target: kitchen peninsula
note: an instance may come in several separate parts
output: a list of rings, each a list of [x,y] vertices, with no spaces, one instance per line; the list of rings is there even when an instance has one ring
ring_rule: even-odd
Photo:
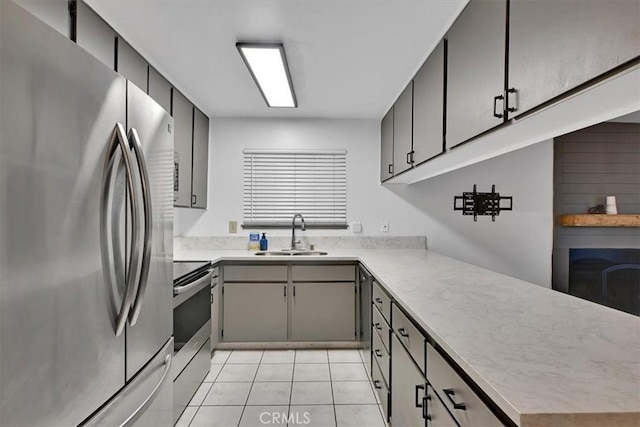
[[[327,256],[303,257],[305,262],[358,261],[364,265],[397,303],[514,424],[523,427],[554,426],[637,426],[640,421],[640,318],[446,257],[428,250],[414,249],[330,249]],[[216,263],[252,262],[266,264],[270,262],[298,262],[297,257],[271,257],[258,259],[252,252],[240,250],[191,250],[177,248],[174,254],[175,260],[209,260]]]

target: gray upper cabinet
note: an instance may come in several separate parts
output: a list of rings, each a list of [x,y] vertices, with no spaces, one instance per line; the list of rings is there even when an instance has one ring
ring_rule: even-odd
[[[148,85],[148,94],[162,107],[168,112],[171,112],[171,92],[172,86],[161,74],[156,71],[153,67],[149,66]]]
[[[193,127],[193,106],[186,97],[174,88],[172,98],[172,115],[174,119],[174,141],[175,161],[178,166],[177,198],[174,202],[174,206],[187,207],[191,206],[192,147]]]
[[[381,182],[393,177],[393,129],[394,125],[393,118],[394,112],[393,106],[381,121],[381,151],[380,178]]]
[[[393,160],[394,174],[396,175],[411,168],[412,166],[411,156],[412,146],[412,120],[413,98],[413,82],[410,82],[404,90],[394,105],[394,129]]]
[[[471,0],[448,32],[447,67],[447,116],[446,135],[447,148],[453,147],[474,137],[504,122],[503,103],[505,72],[506,10],[507,6],[506,0]]]
[[[148,67],[146,60],[125,41],[120,37],[118,37],[117,44],[117,54],[116,71],[131,82],[144,91],[147,92]]]
[[[509,87],[517,90],[517,106],[515,96],[509,96],[509,106],[517,109],[512,116],[521,114],[640,55],[640,3],[636,0],[613,0],[549,1],[510,0],[509,56]]]
[[[66,37],[69,37],[70,27],[68,0],[15,0],[13,1],[33,15],[62,34]]]
[[[444,118],[444,83],[445,61],[445,42],[441,41],[418,72],[414,79],[413,108],[413,160],[415,164],[421,163],[443,152]]]
[[[97,58],[110,68],[115,70],[115,44],[116,34],[113,29],[82,1],[78,1],[76,13],[76,41],[78,45]]]
[[[206,209],[207,205],[207,198],[208,160],[209,121],[209,118],[198,109],[194,107],[193,120],[193,141],[192,184],[191,207]]]

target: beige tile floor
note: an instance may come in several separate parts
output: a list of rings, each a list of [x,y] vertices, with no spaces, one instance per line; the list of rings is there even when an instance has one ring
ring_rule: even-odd
[[[381,409],[368,376],[363,359],[364,355],[358,350],[322,350],[217,350],[212,355],[210,372],[200,387],[177,423],[178,427],[241,427],[258,426],[359,427],[385,427]]]

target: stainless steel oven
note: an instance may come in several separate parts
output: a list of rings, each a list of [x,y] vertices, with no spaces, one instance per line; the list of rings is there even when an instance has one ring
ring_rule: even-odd
[[[173,307],[174,358],[173,365],[174,395],[174,423],[176,422],[208,373],[210,368],[211,305],[212,268],[209,262],[174,262]]]

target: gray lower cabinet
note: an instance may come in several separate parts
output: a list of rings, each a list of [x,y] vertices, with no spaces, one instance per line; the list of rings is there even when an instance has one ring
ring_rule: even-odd
[[[431,54],[416,75],[413,86],[413,156],[412,160],[416,164],[421,163],[443,152],[444,121],[445,42],[443,39]]]
[[[148,86],[148,94],[161,106],[168,112],[171,113],[171,95],[172,85],[154,68],[149,65]]]
[[[69,27],[70,29],[68,0],[13,0],[13,1],[38,18],[62,34],[66,37],[69,37]]]
[[[115,44],[117,35],[113,29],[98,15],[82,1],[76,1],[76,43],[110,68],[115,70]]]
[[[174,125],[175,129],[174,136],[174,160],[177,166],[177,181],[174,185],[174,206],[185,207],[191,207],[191,187],[192,165],[193,112],[193,106],[185,96],[176,89],[172,89],[172,107],[171,112],[174,119]]]
[[[394,123],[393,119],[394,111],[393,106],[381,121],[381,153],[380,157],[381,161],[380,168],[380,178],[381,182],[393,177],[394,173],[393,168],[393,150]]]
[[[448,41],[447,54],[447,75],[446,140],[447,148],[453,147],[474,137],[504,122],[504,104],[503,100],[505,73],[506,18],[507,0],[471,0],[446,35]]]
[[[355,283],[344,282],[332,283],[297,283],[293,285],[291,305],[291,340],[296,341],[352,341],[356,339],[355,310]]]
[[[640,2],[633,0],[610,0],[550,1],[510,0],[509,56],[509,86],[517,90],[517,106],[515,96],[509,96],[509,106],[517,108],[510,116],[514,117],[527,111],[640,55]]]
[[[223,291],[223,325],[222,336],[225,341],[236,342],[250,342],[287,341],[287,285],[278,283],[225,283]]]
[[[423,408],[427,403],[426,390],[427,382],[422,373],[395,335],[392,335],[392,341],[391,375],[392,379],[391,402],[391,422],[394,427],[415,427],[427,425],[426,412],[427,408]]]
[[[197,108],[194,107],[193,112],[193,141],[192,148],[193,152],[192,169],[192,183],[191,208],[207,209],[207,198],[208,160],[209,121],[209,118]]]
[[[116,71],[146,93],[147,91],[148,69],[148,65],[145,59],[132,47],[122,38],[118,36],[117,43]]]
[[[410,82],[404,90],[394,105],[393,147],[393,164],[394,176],[412,168],[412,127],[413,121],[412,117],[413,101],[413,82]]]

